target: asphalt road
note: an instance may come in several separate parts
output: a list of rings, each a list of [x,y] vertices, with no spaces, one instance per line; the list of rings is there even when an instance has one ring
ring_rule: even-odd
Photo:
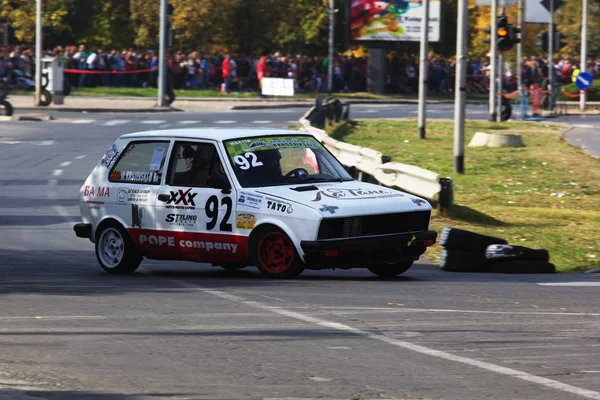
[[[125,277],[105,275],[97,264],[90,241],[75,238],[71,227],[78,218],[77,194],[82,181],[116,137],[126,132],[182,126],[287,126],[302,113],[301,109],[250,112],[86,115],[60,113],[54,122],[0,122],[0,359],[0,399],[311,399],[600,399],[600,313],[597,309],[598,274],[523,276],[447,273],[422,261],[402,276],[390,281],[380,280],[364,270],[305,272],[299,279],[288,281],[263,280],[253,267],[232,274],[209,266],[189,263],[145,261],[135,275]],[[383,118],[385,112],[356,107],[367,115]]]

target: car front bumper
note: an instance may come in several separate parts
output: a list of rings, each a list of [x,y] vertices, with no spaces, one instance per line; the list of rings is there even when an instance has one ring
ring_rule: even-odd
[[[304,260],[308,268],[347,268],[379,264],[412,261],[416,260],[425,252],[426,248],[434,244],[437,237],[437,232],[428,230],[423,232],[405,234],[391,234],[339,239],[329,239],[313,241],[301,241],[300,245],[304,253]]]
[[[90,239],[91,237],[92,228],[92,224],[82,223],[78,223],[73,226],[73,228],[77,237]]]

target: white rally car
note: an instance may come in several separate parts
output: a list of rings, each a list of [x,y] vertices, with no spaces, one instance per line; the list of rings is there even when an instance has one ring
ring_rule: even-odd
[[[253,265],[265,276],[287,278],[298,276],[304,269],[345,268],[363,267],[382,277],[396,276],[407,270],[435,241],[437,233],[428,230],[432,206],[425,200],[396,190],[355,180],[332,154],[312,135],[282,129],[186,129],[143,132],[123,135],[110,148],[86,180],[80,191],[81,222],[74,226],[76,235],[94,241],[98,262],[106,272],[129,273],[137,269],[143,258],[205,262],[231,270]]]

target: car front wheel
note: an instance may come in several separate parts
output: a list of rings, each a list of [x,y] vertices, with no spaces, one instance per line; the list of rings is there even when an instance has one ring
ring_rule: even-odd
[[[142,257],[123,227],[116,223],[110,222],[101,226],[96,237],[95,249],[97,258],[100,265],[106,272],[110,273],[125,274],[134,272],[139,266],[142,260]]]
[[[383,278],[389,278],[394,277],[403,273],[407,271],[412,265],[413,261],[390,264],[376,265],[368,267],[369,271]]]
[[[282,231],[278,229],[271,229],[266,231],[258,241],[256,251],[257,266],[263,276],[270,278],[283,278],[281,279],[293,278],[302,273],[304,269],[304,265],[297,252],[290,238]]]

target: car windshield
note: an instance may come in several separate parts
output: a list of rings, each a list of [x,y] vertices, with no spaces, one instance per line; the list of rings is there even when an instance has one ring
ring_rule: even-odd
[[[281,135],[229,140],[224,143],[238,180],[243,187],[276,186],[303,183],[330,182],[354,180],[351,176],[339,162],[313,136],[305,135]]]

